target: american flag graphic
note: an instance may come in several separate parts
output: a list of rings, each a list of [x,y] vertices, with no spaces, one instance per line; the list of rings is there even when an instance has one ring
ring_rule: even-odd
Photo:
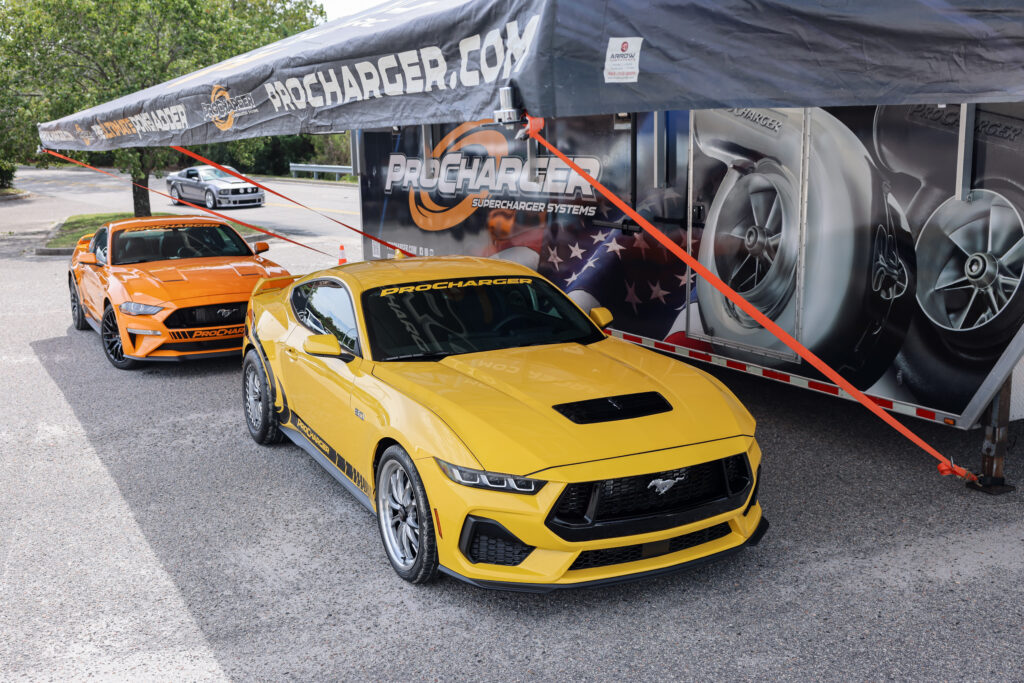
[[[539,272],[571,294],[587,294],[600,305],[609,308],[615,317],[613,327],[652,338],[664,339],[687,306],[687,281],[689,277],[686,265],[644,232],[634,233],[607,227],[592,227],[581,216],[551,216],[540,254]],[[687,248],[686,231],[678,227],[658,225],[675,243]],[[621,220],[622,214],[612,207],[598,207],[596,220],[612,222]],[[691,286],[691,297],[695,297],[696,289]]]

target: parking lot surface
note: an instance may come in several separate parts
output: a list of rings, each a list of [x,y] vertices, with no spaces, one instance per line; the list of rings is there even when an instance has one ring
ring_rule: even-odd
[[[24,235],[0,235],[0,394],[6,399],[0,429],[0,679],[64,680],[103,676],[157,679],[592,680],[625,679],[734,680],[1024,679],[1024,511],[1020,493],[990,498],[937,475],[933,461],[858,406],[736,374],[718,373],[754,413],[765,459],[761,498],[772,528],[759,546],[696,570],[629,584],[540,595],[488,592],[444,577],[429,586],[411,587],[396,577],[385,558],[373,519],[328,473],[295,446],[259,447],[247,434],[241,407],[240,360],[146,367],[119,372],[105,361],[97,334],[73,330],[67,303],[66,258],[26,256]],[[981,437],[914,421],[912,427],[957,462],[976,465]],[[331,261],[296,247],[275,243],[268,255],[300,273]],[[1019,446],[1008,457],[1007,478],[1024,483]],[[1018,423],[1011,428],[1011,444],[1022,436]]]

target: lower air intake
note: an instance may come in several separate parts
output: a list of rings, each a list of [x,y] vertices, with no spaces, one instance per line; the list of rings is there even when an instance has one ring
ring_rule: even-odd
[[[701,545],[727,536],[731,532],[728,523],[722,523],[715,526],[688,534],[661,541],[614,548],[586,551],[581,552],[570,568],[570,570],[588,569],[616,565],[669,554]]]
[[[471,516],[468,517],[460,538],[460,549],[470,562],[512,566],[519,565],[535,548],[525,544],[495,520]]]

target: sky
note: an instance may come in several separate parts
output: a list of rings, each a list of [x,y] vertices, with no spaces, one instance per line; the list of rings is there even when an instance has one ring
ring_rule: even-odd
[[[376,5],[381,4],[382,0],[322,0],[322,4],[325,10],[328,21],[347,15],[356,13],[372,7]]]

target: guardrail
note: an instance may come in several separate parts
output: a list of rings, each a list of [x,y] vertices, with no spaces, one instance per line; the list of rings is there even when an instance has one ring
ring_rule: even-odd
[[[320,173],[335,173],[335,180],[340,180],[341,175],[352,175],[352,166],[325,165],[309,164],[301,164],[289,163],[290,169],[292,177],[296,177],[296,172],[308,172],[312,173],[314,179],[318,179]]]

